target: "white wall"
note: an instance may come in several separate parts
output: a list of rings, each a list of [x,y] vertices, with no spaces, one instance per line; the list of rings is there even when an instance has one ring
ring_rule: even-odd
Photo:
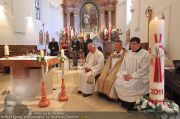
[[[50,40],[51,42],[51,37],[56,37],[55,32],[59,30],[59,29],[63,29],[63,11],[59,0],[40,0],[41,18],[41,20],[36,20],[35,17],[35,5],[34,0],[1,0],[0,3],[5,9],[3,12],[4,16],[0,15],[0,45],[8,44],[9,45],[34,45],[38,44],[39,38],[39,32],[42,28],[42,23],[45,23],[45,26],[44,31],[49,31],[50,36]],[[27,20],[30,19],[26,17],[33,16],[33,19]],[[52,3],[55,7],[51,6]],[[22,5],[23,2],[23,7]]]
[[[141,38],[142,42],[146,42],[149,40],[147,39],[148,33],[148,26],[147,19],[145,15],[145,11],[149,5],[153,10],[153,17],[158,16],[156,17],[160,17],[163,12],[165,15],[165,22],[166,26],[165,33],[166,31],[165,39],[166,49],[168,53],[168,56],[172,59],[180,59],[180,53],[176,51],[180,50],[179,49],[178,45],[180,44],[179,36],[180,38],[180,16],[179,12],[180,10],[179,6],[180,4],[180,0],[133,0],[133,8],[135,9],[133,13],[133,19],[129,25],[127,26],[123,26],[124,22],[122,22],[123,21],[127,18],[125,17],[119,17],[117,16],[122,16],[123,13],[124,15],[125,9],[122,9],[123,6],[124,8],[126,4],[124,4],[119,8],[118,9],[123,11],[116,13],[117,19],[115,20],[122,21],[116,24],[117,26],[121,26],[123,30],[130,28],[131,32],[131,37],[135,36],[139,36]],[[125,35],[125,31],[123,31],[124,33],[122,38],[124,39]],[[122,0],[118,0],[120,1]]]
[[[126,32],[125,33],[126,29],[126,2],[120,2],[123,0],[118,0],[118,3],[116,5],[116,28],[122,28],[120,29],[124,32],[123,33],[121,37],[121,40],[125,42],[125,40],[126,36],[125,38]]]
[[[50,4],[50,11],[51,15],[50,13],[51,25],[51,34],[53,38],[54,36],[57,42],[59,39],[57,34],[57,30],[59,32],[61,29],[62,31],[64,26],[63,15],[63,8],[59,5],[62,4],[61,1],[57,0],[52,0]]]

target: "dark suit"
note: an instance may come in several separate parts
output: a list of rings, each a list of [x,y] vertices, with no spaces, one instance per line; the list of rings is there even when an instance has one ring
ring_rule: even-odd
[[[73,39],[71,46],[72,47],[73,61],[73,66],[77,66],[78,62],[78,54],[80,46],[80,42],[78,40],[74,41]]]
[[[87,39],[84,45],[84,50],[85,58],[89,52],[88,47],[89,42],[90,43],[93,43],[93,40],[91,39]]]
[[[49,43],[50,55],[53,56],[57,56],[59,51],[59,46],[57,42],[51,42]]]

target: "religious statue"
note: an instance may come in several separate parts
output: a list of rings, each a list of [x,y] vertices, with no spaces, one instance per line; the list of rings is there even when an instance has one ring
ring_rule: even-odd
[[[74,35],[74,31],[72,27],[70,29],[71,39]]]
[[[113,26],[111,33],[111,40],[114,41],[117,36],[117,31],[115,27]]]
[[[87,29],[89,28],[89,21],[90,17],[87,13],[85,14],[84,15],[84,28]]]
[[[103,40],[106,41],[108,40],[108,30],[105,28],[104,27],[103,34]]]
[[[121,29],[117,29],[117,33],[118,37],[123,34],[122,30]]]
[[[46,45],[50,44],[49,43],[49,34],[47,30],[46,32]]]
[[[42,30],[40,30],[39,35],[39,44],[42,45],[43,45],[43,34]]]
[[[92,31],[96,31],[97,22],[97,18],[96,13],[95,11],[91,11],[90,18],[91,18],[90,22],[91,20],[90,25],[91,23],[91,29]]]
[[[108,34],[108,31],[105,27],[104,30],[104,35]]]
[[[64,27],[63,32],[63,38],[67,40],[68,38],[68,33],[67,35],[68,31],[67,33],[67,27]]]

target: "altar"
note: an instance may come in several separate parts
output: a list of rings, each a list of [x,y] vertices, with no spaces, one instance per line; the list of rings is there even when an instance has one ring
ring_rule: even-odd
[[[10,68],[10,72],[12,84],[12,90],[15,94],[26,97],[32,97],[39,96],[41,93],[41,81],[42,77],[41,62],[36,61],[36,57],[26,56],[17,56],[15,57],[9,57],[8,59],[4,58],[0,58],[0,64],[4,66],[9,66]],[[46,63],[49,71],[48,72],[45,79],[47,94],[52,94],[53,92],[53,86],[51,76],[50,78],[51,72],[51,67],[55,64],[59,63],[60,61],[55,57],[51,56],[47,56],[44,58],[48,60],[47,61]]]

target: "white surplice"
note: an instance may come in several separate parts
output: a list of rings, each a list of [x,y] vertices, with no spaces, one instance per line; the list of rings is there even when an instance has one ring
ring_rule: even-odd
[[[117,78],[115,82],[115,89],[119,98],[122,100],[129,102],[135,102],[136,99],[140,97],[149,92],[149,54],[146,50],[142,49],[138,52],[133,52],[131,51],[127,52],[121,65],[121,67],[117,75]],[[124,80],[123,75],[125,75],[126,74],[131,74],[132,77],[133,78],[128,81]]]
[[[86,60],[85,67],[87,67],[91,69],[93,71],[86,72],[83,70],[81,70],[80,74],[80,78],[79,83],[78,90],[84,93],[85,94],[92,94],[94,91],[94,83],[92,84],[87,83],[87,81],[88,77],[92,75],[95,76],[99,75],[101,72],[104,66],[104,56],[101,51],[100,52],[97,48],[95,52],[96,53],[88,53]]]

